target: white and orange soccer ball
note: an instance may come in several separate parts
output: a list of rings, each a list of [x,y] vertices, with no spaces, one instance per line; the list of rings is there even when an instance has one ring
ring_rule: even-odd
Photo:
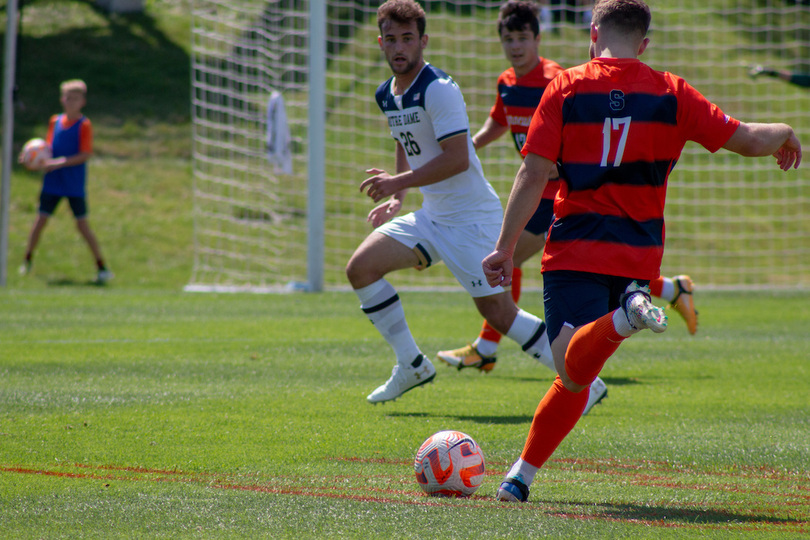
[[[38,138],[33,138],[25,143],[20,155],[20,161],[28,170],[37,171],[42,169],[47,161],[51,158],[51,153],[50,148],[44,139]]]
[[[425,493],[435,496],[449,496],[464,497],[472,495],[483,482],[485,470],[485,460],[483,452],[476,442],[467,434],[457,431],[441,431],[429,437],[418,449],[414,463],[415,476],[420,487]]]

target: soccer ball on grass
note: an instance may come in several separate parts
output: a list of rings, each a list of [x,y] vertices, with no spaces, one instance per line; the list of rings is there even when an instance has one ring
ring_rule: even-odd
[[[416,480],[423,491],[431,496],[449,496],[464,497],[472,495],[482,483],[485,471],[485,460],[482,450],[470,435],[457,431],[441,431],[430,436],[418,449],[414,463]]]

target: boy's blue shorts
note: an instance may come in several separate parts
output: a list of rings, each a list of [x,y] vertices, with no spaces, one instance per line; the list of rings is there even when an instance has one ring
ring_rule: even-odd
[[[620,297],[634,280],[630,278],[575,271],[558,270],[543,272],[544,290],[544,308],[549,342],[553,342],[565,324],[569,324],[574,328],[594,321],[618,308]],[[635,279],[639,285],[648,285],[649,281]]]
[[[39,213],[49,216],[53,214],[58,204],[63,197],[61,196],[43,192],[40,195]],[[66,197],[74,216],[77,220],[87,216],[87,206],[85,197]]]

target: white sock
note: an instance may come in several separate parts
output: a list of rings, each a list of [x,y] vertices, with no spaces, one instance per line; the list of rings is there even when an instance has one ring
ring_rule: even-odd
[[[393,349],[397,357],[397,363],[404,365],[410,365],[421,353],[408,327],[403,308],[396,291],[393,286],[384,279],[381,279],[369,286],[354,290],[361,302],[361,308],[383,337]]]
[[[507,475],[507,478],[513,478],[520,481],[529,487],[533,481],[536,474],[540,469],[531,465],[519,458],[513,465]]]
[[[661,295],[660,297],[668,302],[670,302],[675,298],[676,292],[675,282],[670,278],[663,278],[663,281]]]
[[[524,351],[533,356],[536,360],[550,369],[556,372],[546,329],[545,323],[537,317],[519,308],[517,315],[506,336],[515,341],[522,347]]]
[[[619,308],[613,312],[613,320],[614,328],[618,334],[624,337],[628,337],[638,332],[639,330],[630,325],[625,312],[623,308]]]
[[[495,342],[489,340],[483,339],[479,336],[472,344],[475,349],[483,356],[491,357],[495,355],[497,351],[499,343]]]

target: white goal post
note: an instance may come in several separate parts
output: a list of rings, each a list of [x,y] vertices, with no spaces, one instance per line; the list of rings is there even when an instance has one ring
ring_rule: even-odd
[[[377,44],[376,12],[379,0],[193,0],[192,65],[194,267],[187,291],[263,291],[347,289],[344,267],[353,250],[371,230],[365,218],[374,204],[357,189],[369,166],[394,170],[394,144],[373,98],[376,87],[391,74]],[[810,289],[810,162],[797,171],[780,172],[771,158],[743,158],[722,150],[713,156],[690,142],[669,179],[666,248],[662,274],[690,274],[701,288]],[[789,121],[805,142],[810,141],[810,90],[773,77],[750,78],[750,65],[810,73],[810,8],[802,1],[714,0],[674,0],[653,3],[651,42],[642,59],[655,68],[680,74],[730,115],[749,122]],[[464,92],[473,133],[484,123],[495,97],[497,75],[509,66],[499,46],[495,23],[500,0],[423,1],[428,14],[426,59],[451,75]],[[550,0],[545,4],[541,54],[567,67],[587,61],[588,1]],[[511,142],[506,136],[479,152],[487,177],[505,202],[520,161]],[[390,276],[396,287],[461,290],[442,265],[424,272],[406,271]],[[540,288],[539,256],[524,266],[524,288]],[[422,199],[415,189],[409,195],[405,210],[417,209]]]

